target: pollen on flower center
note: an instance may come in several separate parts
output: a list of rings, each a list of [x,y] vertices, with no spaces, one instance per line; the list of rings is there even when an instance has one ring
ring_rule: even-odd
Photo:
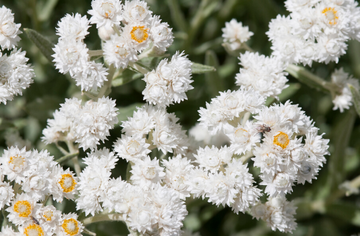
[[[64,192],[68,193],[69,192],[73,191],[75,187],[76,183],[74,179],[71,174],[63,174],[60,179],[59,183]]]
[[[9,162],[8,162],[10,166],[11,169],[15,171],[20,170],[22,169],[25,163],[25,158],[19,155],[14,155],[16,156],[11,156]]]
[[[31,205],[29,201],[24,200],[22,201],[17,201],[14,205],[14,211],[19,214],[19,217],[27,217],[31,214],[32,210],[32,209]]]
[[[35,224],[31,224],[24,229],[24,234],[27,236],[42,236],[44,235],[44,231],[43,230],[39,225]]]
[[[338,24],[337,23],[337,21],[335,21],[339,18],[338,17],[336,13],[338,12],[334,9],[336,8],[327,7],[329,8],[325,8],[322,12],[324,15],[325,13],[326,20],[327,18],[329,24],[332,25]]]
[[[104,10],[105,18],[110,18],[109,16],[112,12],[114,8],[114,5],[112,3],[106,2],[107,3],[103,3],[101,6],[102,9]]]
[[[147,34],[148,28],[145,28],[145,26],[134,26],[131,31],[130,33],[131,35],[131,39],[137,41],[135,42],[141,43],[147,39],[148,37],[148,32]]]
[[[76,220],[71,218],[72,219],[65,219],[62,224],[62,227],[67,234],[73,236],[71,235],[75,235],[78,234],[79,230],[78,223]]]
[[[53,211],[52,210],[48,210],[43,213],[43,217],[44,217],[46,221],[51,221],[53,216]]]
[[[129,54],[127,50],[122,46],[118,46],[117,44],[116,48],[116,52],[115,53],[119,55],[119,56],[123,58],[127,56]]]
[[[290,140],[289,139],[287,134],[280,131],[279,134],[275,135],[274,138],[273,143],[279,146],[283,149],[285,149],[288,145]]]

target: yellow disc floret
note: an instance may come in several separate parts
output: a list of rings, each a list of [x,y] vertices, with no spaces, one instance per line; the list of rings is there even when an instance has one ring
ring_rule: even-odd
[[[40,228],[42,227],[36,224],[31,224],[24,229],[24,234],[27,236],[44,236],[44,232],[42,228]]]
[[[76,182],[72,176],[71,174],[62,174],[61,178],[59,182],[60,185],[64,192],[68,193],[74,190],[75,188]]]
[[[15,171],[20,170],[22,169],[25,163],[25,158],[19,155],[14,155],[16,156],[11,156],[9,161],[8,164],[10,165],[11,169]]]
[[[68,219],[65,219],[62,224],[62,227],[67,234],[72,236],[78,234],[79,232],[79,230],[78,221],[72,218]]]
[[[21,201],[17,201],[14,205],[14,211],[19,214],[19,217],[27,217],[31,214],[32,210],[32,207],[29,201],[23,200]]]
[[[327,19],[329,24],[332,25],[338,24],[337,23],[338,18],[337,14],[337,10],[336,12],[335,8],[328,7],[326,8],[322,11],[323,15],[324,13],[326,18]]]
[[[44,217],[46,221],[52,221],[53,217],[54,214],[52,210],[46,210],[45,212],[44,210],[43,217]]]
[[[279,134],[275,135],[274,138],[273,143],[279,146],[283,149],[285,149],[288,145],[290,140],[289,139],[288,135],[285,133],[280,131]]]
[[[134,26],[131,31],[130,33],[131,35],[131,39],[137,41],[135,42],[141,43],[145,41],[148,37],[148,32],[147,34],[148,28],[145,28],[145,26]]]

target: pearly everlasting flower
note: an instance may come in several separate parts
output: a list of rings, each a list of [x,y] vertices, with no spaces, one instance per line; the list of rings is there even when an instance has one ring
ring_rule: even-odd
[[[92,0],[91,4],[92,8],[92,9],[88,11],[88,14],[92,15],[91,19],[90,17],[90,23],[95,24],[96,24],[97,28],[99,28],[103,26],[109,27],[118,26],[123,18],[122,15],[122,5],[120,1],[118,0]]]
[[[18,42],[19,40],[20,42],[20,37],[18,36],[21,32],[19,29],[21,25],[22,24],[15,24],[14,21],[14,14],[11,12],[12,11],[4,6],[3,5],[0,9],[0,47],[3,49],[11,49],[16,47]]]
[[[188,98],[185,93],[186,92],[194,88],[189,84],[192,82],[191,77],[191,61],[182,53],[177,52],[172,58],[170,62],[165,59],[160,62],[156,69],[150,72],[145,75],[144,80],[146,82],[146,86],[143,92],[144,98],[147,101],[151,104],[158,105],[162,107],[167,106],[174,103],[178,103]]]
[[[35,75],[33,69],[27,64],[28,58],[25,57],[25,52],[20,51],[15,49],[11,51],[10,55],[2,54],[0,51],[0,82],[1,80],[0,87],[0,102],[6,104],[6,101],[9,100],[11,101],[15,95],[22,94],[22,90],[28,88],[33,81],[32,79]]]
[[[173,35],[172,30],[166,22],[161,22],[160,18],[159,16],[155,16],[152,18],[150,30],[154,48],[157,53],[164,53],[168,47],[172,45],[174,36]]]
[[[142,107],[138,107],[136,111],[134,111],[133,116],[128,119],[128,121],[123,121],[122,125],[124,131],[126,135],[134,136],[138,136],[142,137],[143,135],[148,134],[151,130],[155,128],[155,122],[151,114],[149,114],[147,110],[151,107],[146,105]]]
[[[18,226],[31,221],[31,216],[34,216],[36,209],[40,206],[35,202],[39,199],[34,199],[29,196],[29,195],[22,193],[24,194],[18,194],[13,200],[10,207],[9,207],[5,210],[10,214],[7,216],[9,221]]]
[[[296,212],[296,207],[294,206],[294,202],[288,202],[284,196],[279,196],[274,198],[270,198],[265,204],[259,204],[251,208],[251,213],[254,217],[258,219],[262,219],[267,222],[267,223],[274,231],[277,229],[282,232],[288,232],[292,233],[295,229],[297,225],[295,221],[295,217],[294,216]]]
[[[286,64],[284,63],[276,57],[266,57],[257,53],[244,52],[246,53],[240,55],[240,65],[244,68],[241,68],[239,73],[236,76],[236,84],[243,87],[248,88],[252,88],[257,91],[263,96],[268,97],[268,96],[277,97],[281,92],[281,91],[287,87],[286,83],[288,78],[284,77],[288,74],[283,72],[286,68]]]
[[[24,223],[26,224],[20,226],[19,229],[22,234],[27,236],[34,235],[39,235],[39,236],[43,235],[47,235],[51,233],[51,232],[46,231],[42,226],[36,223],[33,222],[29,223],[31,222],[27,223]]]
[[[2,173],[0,174],[5,175],[6,175],[8,180],[10,181],[14,181],[19,184],[23,182],[25,179],[26,175],[26,171],[30,168],[29,164],[29,160],[31,155],[31,151],[26,151],[25,147],[21,149],[21,150],[16,147],[11,147],[6,150],[5,149],[3,154],[0,158],[0,169]]]
[[[196,123],[189,131],[189,136],[194,138],[197,142],[202,142],[203,144],[212,146],[213,145],[217,147],[220,147],[227,143],[229,143],[229,139],[223,132],[219,132],[215,135],[211,135],[208,129],[200,124],[201,123]],[[197,145],[201,147],[201,144]]]
[[[126,0],[123,8],[123,16],[124,20],[126,23],[135,22],[145,22],[150,20],[152,13],[149,9],[146,2],[141,0],[134,0],[130,1]]]
[[[146,189],[152,184],[161,183],[165,175],[164,170],[164,168],[159,165],[159,160],[155,158],[152,161],[148,155],[147,157],[142,160],[137,160],[132,167],[131,171],[130,171],[132,174],[130,178],[131,183],[140,187],[144,189]]]
[[[126,42],[129,42],[130,46],[136,50],[136,51],[141,52],[149,46],[151,41],[151,36],[150,25],[149,23],[137,22],[130,22],[130,23],[124,26],[122,34],[123,37]]]
[[[68,199],[73,199],[77,189],[78,180],[77,179],[74,175],[69,169],[65,170],[61,167],[57,165],[52,170],[50,182],[51,182],[50,188],[50,192],[52,195],[54,200],[61,203],[64,197]]]
[[[358,79],[356,79],[351,76],[347,73],[343,71],[343,68],[339,68],[341,69],[336,70],[332,73],[331,78],[332,83],[336,86],[338,90],[333,99],[333,100],[334,105],[333,110],[335,110],[339,109],[341,113],[342,111],[343,113],[344,109],[349,109],[349,108],[352,104],[353,99],[352,98],[352,94],[348,86],[348,85],[352,85],[358,92],[360,89],[360,87]]]
[[[0,209],[3,209],[5,205],[10,205],[10,201],[13,199],[14,195],[14,191],[12,187],[9,183],[5,182],[2,182],[0,177]],[[1,165],[0,167],[1,169]]]
[[[35,217],[38,221],[45,231],[49,232],[49,234],[54,233],[56,233],[57,229],[58,229],[61,217],[61,211],[57,210],[53,205],[48,205],[40,208],[36,211],[35,216]]]
[[[58,227],[58,231],[56,234],[56,235],[63,236],[79,236],[83,235],[80,233],[82,232],[84,228],[83,224],[79,221],[77,220],[78,216],[74,213],[70,213],[68,214],[63,214],[60,221],[60,227]]]
[[[237,22],[236,19],[232,19],[230,22],[226,22],[225,24],[225,28],[221,28],[223,33],[222,35],[224,43],[228,43],[230,47],[231,50],[236,50],[241,49],[243,43],[244,43],[249,40],[249,39],[253,34],[253,33],[249,31],[248,26],[244,27],[241,22]]]
[[[147,148],[151,145],[147,143],[145,139],[138,136],[131,136],[123,135],[122,137],[117,140],[114,144],[114,151],[122,158],[134,163],[138,160],[141,160],[146,158],[148,153],[151,151]]]
[[[163,160],[162,163],[165,168],[166,172],[164,179],[165,184],[170,188],[175,190],[180,193],[180,199],[184,199],[189,196],[188,186],[187,181],[190,177],[189,172],[193,169],[192,165],[190,165],[190,161],[186,158],[181,157],[181,155],[178,155],[168,160]]]
[[[233,153],[230,148],[226,147],[223,147],[219,149],[213,146],[211,148],[207,147],[203,148],[199,148],[197,154],[195,155],[196,161],[199,165],[202,168],[213,173],[218,171],[223,166],[228,164],[231,160]]]
[[[86,35],[88,34],[89,22],[86,16],[81,16],[78,12],[74,15],[66,14],[58,23],[57,31],[57,35],[58,35],[65,40],[69,40],[69,41],[73,40],[78,41],[84,40]]]
[[[124,37],[118,36],[116,35],[112,35],[110,40],[106,41],[104,45],[104,56],[106,61],[111,64],[115,65],[116,68],[125,68],[127,67],[129,62],[136,62],[138,59],[136,50],[130,45],[128,41],[126,41]]]
[[[242,87],[236,91],[232,91],[220,92],[220,95],[217,97],[212,99],[211,102],[206,104],[206,108],[200,108],[199,112],[200,116],[199,120],[201,125],[208,128],[211,134],[215,134],[221,130],[225,132],[231,128],[229,122],[230,121],[241,118],[245,112],[251,112],[256,113],[256,111],[262,107],[265,101],[264,97],[257,92],[251,88],[247,89]]]
[[[77,201],[77,209],[81,209],[84,210],[86,215],[90,214],[94,215],[102,210],[100,203],[100,199],[104,196],[111,174],[111,169],[115,168],[115,164],[118,159],[113,153],[106,149],[96,150],[88,155],[88,157],[84,158],[84,161],[87,166],[80,175],[78,184],[79,196],[76,201]]]

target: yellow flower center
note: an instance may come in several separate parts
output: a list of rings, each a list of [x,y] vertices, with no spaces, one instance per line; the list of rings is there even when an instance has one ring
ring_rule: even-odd
[[[280,131],[275,137],[274,135],[274,139],[273,143],[279,146],[283,149],[285,149],[288,145],[290,140],[289,139],[287,134]]]
[[[326,20],[327,18],[329,24],[332,25],[338,24],[337,23],[337,21],[335,21],[339,18],[338,17],[336,13],[338,12],[334,9],[336,8],[327,7],[329,8],[325,8],[322,12],[324,15],[325,13]]]
[[[19,217],[27,217],[31,214],[32,210],[32,209],[31,205],[29,201],[24,200],[22,201],[17,201],[14,205],[14,211],[19,214]]]
[[[44,217],[46,221],[51,221],[53,216],[53,211],[51,210],[46,210],[48,211],[44,211],[43,216]]]
[[[135,42],[141,43],[147,39],[148,37],[148,32],[147,34],[148,28],[145,28],[145,26],[136,26],[132,28],[131,33],[131,39],[137,41]]]
[[[102,4],[101,7],[104,10],[105,18],[110,18],[109,16],[112,12],[114,8],[114,5],[112,3],[106,2]]]
[[[64,192],[68,193],[69,192],[73,191],[75,188],[76,183],[74,179],[71,174],[63,174],[59,182],[60,185]]]
[[[24,234],[27,236],[44,236],[44,232],[43,230],[39,225],[35,224],[31,224],[24,229]]]
[[[114,53],[116,53],[121,57],[123,58],[127,56],[128,54],[128,52],[124,46],[118,46],[117,44],[116,48],[116,52]]]
[[[65,219],[62,224],[62,227],[67,234],[72,236],[77,234],[79,233],[79,229],[77,220],[76,220],[72,218],[68,219]]]
[[[24,166],[25,162],[25,158],[19,155],[14,155],[16,156],[11,156],[9,162],[8,162],[10,166],[11,169],[15,171],[21,170]]]

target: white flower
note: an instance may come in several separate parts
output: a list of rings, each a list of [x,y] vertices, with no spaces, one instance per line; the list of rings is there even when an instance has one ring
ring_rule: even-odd
[[[147,148],[151,145],[147,143],[146,144],[146,140],[137,136],[131,136],[123,135],[121,139],[120,137],[114,144],[114,150],[118,155],[120,157],[134,163],[138,160],[145,159],[147,155],[151,151]]]
[[[181,157],[181,155],[178,155],[172,158],[169,158],[169,160],[163,160],[162,163],[166,170],[166,174],[164,178],[164,182],[168,187],[173,189],[180,193],[180,199],[184,199],[189,196],[189,193],[187,181],[191,178],[189,175],[193,167],[190,165],[190,161],[186,158]]]
[[[124,5],[123,16],[124,20],[126,23],[135,22],[142,22],[149,21],[151,17],[152,12],[148,9],[147,3],[144,1],[138,0],[134,0],[130,1],[126,0]]]
[[[230,22],[226,22],[225,24],[225,28],[222,28],[223,33],[222,35],[224,43],[229,43],[231,50],[237,50],[241,48],[242,44],[249,40],[249,39],[253,34],[253,33],[249,31],[248,26],[244,27],[241,22],[237,22],[236,19],[232,19]]]
[[[73,75],[74,80],[75,79],[77,87],[78,86],[80,86],[82,91],[86,91],[95,90],[98,88],[102,87],[102,86],[107,79],[108,71],[107,73],[107,68],[101,63],[97,63],[93,61],[88,61],[84,66],[81,71],[80,71]]]
[[[240,69],[240,73],[236,74],[236,84],[240,86],[244,86],[246,88],[252,88],[257,91],[263,96],[267,97],[269,96],[276,97],[280,94],[282,90],[289,86],[286,85],[287,79],[286,77],[287,73],[283,71],[286,69],[286,64],[282,62],[279,58],[273,57],[266,57],[257,53],[246,52],[240,55],[240,64],[243,68]]]
[[[146,82],[146,86],[143,92],[144,98],[147,101],[152,104],[161,106],[162,107],[167,106],[174,103],[179,103],[187,98],[185,93],[194,88],[189,84],[192,82],[191,77],[191,62],[183,53],[176,52],[173,56],[170,62],[165,59],[160,62],[156,69],[150,72],[145,75],[144,80]]]
[[[50,233],[48,234],[55,233],[59,225],[61,216],[61,211],[57,210],[53,205],[48,205],[43,207],[42,207],[36,211],[35,216],[35,217],[39,222],[44,229],[46,231]]]
[[[155,15],[152,19],[150,30],[153,43],[153,45],[158,53],[164,53],[169,46],[173,43],[173,39],[174,37],[172,31],[172,30],[166,22],[161,22],[160,17]]]
[[[203,148],[199,148],[197,154],[195,155],[196,161],[199,165],[202,168],[213,173],[217,172],[220,168],[230,163],[233,153],[231,149],[227,147],[223,147],[219,149],[213,146],[212,148],[207,147]]]
[[[129,62],[135,62],[138,60],[136,50],[124,39],[126,38],[116,35],[112,35],[110,40],[106,41],[104,45],[104,56],[106,61],[111,64],[114,64],[116,68],[125,68],[127,67]]]
[[[147,157],[142,160],[137,160],[132,167],[131,171],[130,171],[132,174],[130,178],[132,184],[137,185],[142,188],[146,189],[152,184],[161,183],[161,182],[165,175],[164,170],[164,168],[159,166],[159,160],[155,157],[152,161],[148,155]]]
[[[86,16],[81,17],[81,16],[78,12],[74,15],[67,14],[58,22],[57,35],[58,35],[66,40],[74,40],[79,41],[83,40],[88,33],[89,23],[89,22]]]
[[[123,127],[123,132],[130,136],[137,136],[142,137],[146,134],[148,134],[154,127],[155,129],[155,122],[152,118],[151,114],[148,113],[148,109],[151,109],[152,106],[145,105],[142,107],[138,107],[136,111],[134,111],[133,116],[128,119],[128,121],[124,121],[121,126]]]
[[[54,200],[58,202],[62,202],[63,198],[72,199],[74,198],[74,195],[77,191],[76,187],[77,183],[77,179],[73,176],[75,175],[69,170],[70,169],[64,170],[61,166],[57,165],[53,167],[50,180],[51,183],[50,188],[50,192],[52,195]]]
[[[39,204],[36,204],[37,199],[32,198],[26,194],[22,193],[23,194],[18,194],[15,199],[12,200],[11,206],[6,209],[6,211],[10,213],[7,217],[9,221],[18,226],[30,221],[31,221],[31,216],[34,216],[34,214],[36,210],[39,206]]]
[[[68,235],[75,236],[79,236],[83,235],[80,233],[82,232],[84,228],[83,224],[79,221],[77,220],[78,216],[74,213],[70,213],[68,214],[63,214],[60,221],[58,229],[58,231],[56,234],[56,235],[63,236],[70,236]]]
[[[11,226],[4,226],[1,228],[0,235],[1,236],[20,236],[23,235],[19,232],[15,232],[12,228]]]
[[[353,97],[352,99],[352,94],[348,86],[348,85],[352,85],[358,92],[360,89],[360,87],[358,79],[355,79],[347,73],[343,71],[343,67],[339,69],[334,71],[331,75],[331,80],[333,84],[337,86],[338,90],[337,92],[341,92],[336,94],[334,99],[333,100],[334,105],[333,110],[339,109],[341,113],[342,111],[343,113],[344,109],[350,109],[348,108],[352,105]]]
[[[8,57],[5,53],[4,55],[0,52],[0,98],[0,102],[6,104],[6,101],[9,100],[11,101],[15,95],[22,94],[22,90],[28,88],[33,81],[32,79],[35,75],[33,69],[27,64],[28,58],[25,57],[25,53],[20,50],[12,50]]]
[[[25,147],[21,149],[21,150],[16,147],[11,147],[6,150],[5,149],[3,154],[0,158],[0,169],[2,173],[1,174],[6,176],[9,181],[14,181],[19,184],[20,184],[25,180],[26,176],[26,171],[30,168],[29,165],[29,160],[31,155],[31,151],[26,151]]]
[[[136,51],[140,52],[147,48],[150,45],[151,39],[150,23],[134,22],[130,22],[130,23],[124,26],[122,34],[125,39]]]
[[[91,4],[92,8],[92,9],[88,11],[88,14],[92,15],[91,19],[90,17],[90,23],[97,25],[97,29],[103,26],[110,27],[116,26],[120,25],[120,21],[123,19],[122,14],[122,5],[120,1],[118,0],[92,0]]]
[[[12,187],[9,183],[5,182],[2,182],[0,177],[0,209],[4,209],[2,208],[6,205],[9,205],[11,200],[13,199],[14,195],[14,191]]]
[[[75,142],[79,143],[79,147],[81,147],[85,150],[89,148],[94,149],[99,144],[99,140],[104,141],[109,134],[109,130],[113,128],[118,121],[117,114],[117,110],[118,110],[115,106],[115,101],[110,99],[111,98],[103,97],[99,98],[97,102],[91,101],[91,100],[85,103],[81,110],[72,115],[75,116],[71,128],[73,130],[75,138]]]
[[[47,231],[43,229],[43,227],[38,224],[34,222],[28,222],[24,224],[20,226],[19,225],[19,230],[22,234],[23,235],[48,235],[52,233]]]
[[[17,42],[20,41],[20,37],[18,36],[21,32],[19,29],[21,25],[22,24],[15,24],[14,21],[14,14],[11,12],[12,11],[4,6],[3,5],[0,9],[0,45],[2,49],[9,49],[13,48],[17,46]]]

